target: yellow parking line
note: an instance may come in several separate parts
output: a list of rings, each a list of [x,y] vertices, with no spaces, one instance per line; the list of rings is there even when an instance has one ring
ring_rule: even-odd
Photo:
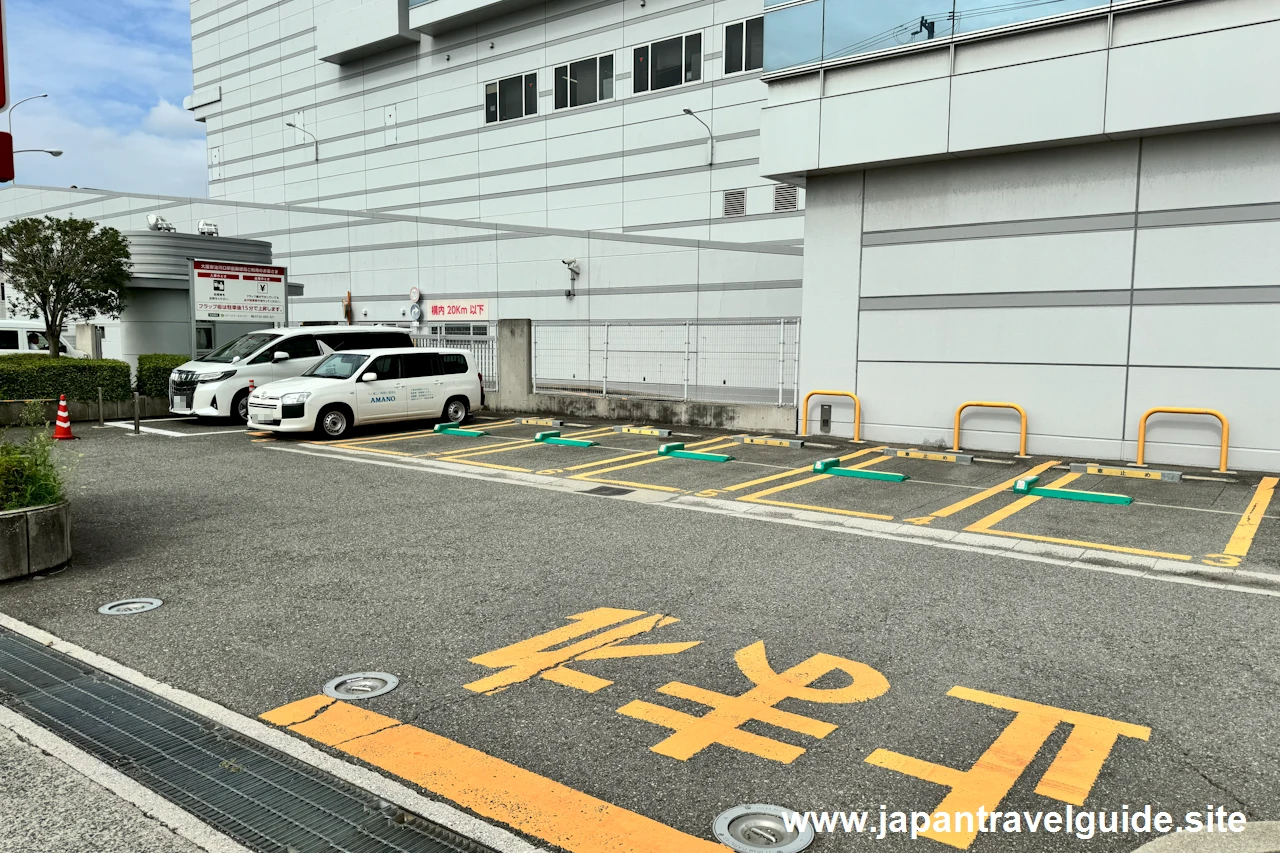
[[[723,845],[683,833],[671,827],[426,730],[345,702],[316,695],[267,712],[261,719],[352,756],[417,785],[468,810],[571,853],[673,853],[724,853]]]
[[[809,465],[780,473],[766,476],[725,488],[723,491],[731,492],[793,476],[813,470],[813,466]],[[884,446],[860,450],[854,453],[839,457],[842,462],[854,458],[885,450]]]
[[[388,455],[394,455],[404,457],[412,457],[414,454],[398,451],[394,451],[368,447],[352,445],[347,443],[331,444],[322,443],[321,446],[331,447],[352,450]]]
[[[658,456],[656,450],[646,452],[640,455],[651,457],[643,460],[607,468],[597,471],[574,475],[570,478],[583,480],[592,479],[598,475],[666,460],[672,457]],[[730,446],[736,443],[731,439],[727,440],[723,437],[716,438],[686,445],[686,449],[697,448],[703,452]]]
[[[372,438],[351,440],[348,444],[369,444],[405,440],[420,437],[431,437],[439,434],[434,432],[434,428],[424,429],[386,435]],[[481,429],[487,430],[517,425],[512,421],[503,421],[498,423],[478,425]]]
[[[1258,528],[1272,499],[1275,490],[1280,478],[1266,477],[1260,482],[1250,503],[1241,518],[1228,544],[1222,553],[1233,556],[1243,557],[1247,556]]]
[[[739,501],[806,510],[887,521],[893,520],[893,516],[889,515],[842,509],[833,507],[769,500],[764,497],[808,484],[831,478],[831,474],[820,474],[797,482],[780,485],[738,498]],[[892,457],[880,456],[849,467],[857,469],[865,469],[881,463]],[[872,452],[874,448],[863,452]]]
[[[1025,496],[990,514],[965,528],[966,532],[971,532],[1015,538],[1144,556],[1187,561],[1191,559],[1190,555],[1163,552],[1098,543],[1087,541],[995,530],[993,526],[1005,520],[1042,499],[1037,496]],[[1048,488],[1061,488],[1079,478],[1082,474],[1067,474],[1048,484]]]
[[[927,514],[933,517],[947,517],[1012,488],[1018,480],[1033,476],[1037,476],[1062,462],[1054,460],[1040,464],[1017,476],[985,490],[977,493],[941,509]]]

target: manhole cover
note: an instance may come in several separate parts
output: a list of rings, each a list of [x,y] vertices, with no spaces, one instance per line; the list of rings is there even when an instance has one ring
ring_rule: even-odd
[[[98,612],[105,615],[131,615],[148,611],[158,608],[163,602],[158,598],[131,598],[108,603],[98,608]]]
[[[792,810],[768,804],[750,804],[735,807],[724,812],[717,817],[713,825],[714,834],[719,841],[738,853],[757,853],[764,850],[773,853],[797,853],[809,847],[814,838],[814,830],[806,824],[801,830],[788,828],[786,818],[796,814]]]
[[[396,676],[382,672],[365,672],[345,675],[330,680],[323,688],[323,693],[328,696],[339,699],[361,700],[384,694],[396,688],[399,682]]]

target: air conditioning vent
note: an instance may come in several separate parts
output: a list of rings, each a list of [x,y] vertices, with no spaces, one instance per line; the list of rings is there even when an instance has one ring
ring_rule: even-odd
[[[745,215],[745,189],[724,190],[723,215],[726,217]]]
[[[776,212],[797,210],[798,206],[798,190],[796,186],[785,184],[779,184],[774,186],[773,210]]]

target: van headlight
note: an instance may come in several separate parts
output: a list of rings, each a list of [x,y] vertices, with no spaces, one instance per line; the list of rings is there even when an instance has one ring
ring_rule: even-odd
[[[311,396],[311,392],[294,392],[281,395],[281,405],[295,405],[303,403]]]
[[[231,370],[227,371],[222,371],[197,374],[195,378],[198,384],[202,384],[216,382],[231,378],[236,374],[236,370]]]

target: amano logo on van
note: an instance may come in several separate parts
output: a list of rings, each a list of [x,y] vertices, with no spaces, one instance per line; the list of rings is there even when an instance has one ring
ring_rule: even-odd
[[[370,403],[374,403],[395,402],[397,397],[393,394],[391,395],[374,396],[370,399]]]

